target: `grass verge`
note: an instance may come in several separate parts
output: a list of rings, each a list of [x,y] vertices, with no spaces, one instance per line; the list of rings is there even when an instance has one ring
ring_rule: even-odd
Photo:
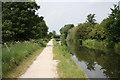
[[[44,49],[47,42],[43,42],[44,46],[39,44],[40,43],[32,42],[23,43],[25,42],[17,44],[14,45],[11,45],[10,48],[11,52],[10,53],[6,52],[5,53],[5,49],[3,49],[3,54],[5,54],[1,57],[3,57],[2,61],[3,60],[2,66],[3,68],[3,72],[2,77],[5,78],[17,78],[25,72],[37,57],[42,51]]]
[[[53,46],[53,51],[54,55],[53,59],[58,60],[59,60],[59,62],[57,66],[57,70],[58,72],[59,78],[85,78],[85,74],[80,68],[72,59],[70,54],[68,53],[67,48],[66,46],[61,46],[54,40],[53,39],[54,48]]]
[[[3,74],[3,78],[17,78],[26,72],[26,71],[30,66],[33,62],[35,60],[36,60],[37,57],[42,51],[45,47],[41,47],[41,48],[34,52],[30,55],[28,55],[30,56],[25,58],[20,62],[19,66],[16,66],[4,75]]]

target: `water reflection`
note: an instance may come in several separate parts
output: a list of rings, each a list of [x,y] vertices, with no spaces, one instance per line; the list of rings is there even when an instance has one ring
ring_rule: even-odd
[[[84,71],[88,76],[90,78],[120,78],[120,63],[119,65],[120,59],[120,55],[114,52],[114,50],[108,50],[107,52],[91,49],[89,49],[85,47],[81,46],[77,44],[68,44],[69,51],[74,54],[73,55],[72,57],[75,61]]]

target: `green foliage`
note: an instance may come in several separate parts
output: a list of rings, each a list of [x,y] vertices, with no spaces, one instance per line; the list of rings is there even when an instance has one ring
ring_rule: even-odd
[[[2,28],[3,33],[2,31],[3,38],[3,42],[12,41],[28,40],[31,39],[42,38],[46,36],[47,35],[48,27],[46,25],[45,20],[44,22],[43,17],[39,17],[36,13],[36,11],[41,7],[39,6],[34,2],[4,2],[2,8],[3,12],[2,16],[3,30]]]
[[[56,31],[52,30],[54,31],[50,32],[49,31],[48,38],[60,38],[60,35],[58,35],[57,36]]]
[[[53,33],[53,37],[57,36],[56,35],[56,31],[53,30],[52,33]]]
[[[108,48],[108,42],[104,41],[99,41],[95,39],[91,40],[92,39],[90,39],[83,41],[83,44],[82,45],[89,48],[94,49],[100,50],[104,50]]]
[[[3,50],[2,59],[2,68],[3,72],[2,70],[3,74],[4,74],[14,67],[19,65],[19,63],[22,62],[20,61],[24,59],[22,58],[27,58],[28,56],[32,54],[32,52],[33,52],[43,46],[45,46],[45,43],[47,43],[42,40],[32,40],[30,41],[18,42],[14,44],[9,44],[9,46],[8,46],[10,50],[10,53],[9,50],[4,46],[2,46],[2,52]]]
[[[60,35],[55,35],[54,38],[60,38]]]
[[[60,29],[61,37],[61,43],[62,45],[66,45],[66,40],[69,29],[73,28],[75,26],[72,24],[68,24],[66,25]]]
[[[51,38],[52,38],[53,34],[52,32],[49,32],[48,36],[46,37]]]
[[[61,43],[62,45],[66,45],[66,43],[65,34],[61,34],[60,39],[61,39]]]
[[[66,25],[60,29],[60,33],[63,34],[65,34],[65,37],[66,39],[69,29],[73,28],[75,26],[72,24],[68,24]]]
[[[83,24],[79,24],[76,28],[74,34],[76,35],[74,35],[76,39],[83,39],[84,40],[89,38],[88,33],[89,35],[89,31],[90,33],[92,29],[91,24],[92,23],[85,23]]]
[[[13,32],[11,31],[12,23],[10,20],[4,20],[6,21],[2,24],[3,26],[2,25],[3,32],[2,30],[3,41],[7,41],[8,39],[12,39]]]
[[[114,5],[114,9],[111,8],[111,10],[112,12],[106,20],[104,26],[106,33],[107,40],[111,43],[114,43],[112,44],[120,42],[120,11],[118,6],[116,5]]]
[[[76,27],[73,28],[69,30],[67,38],[67,41],[72,41],[74,43],[80,42],[78,43],[82,44],[81,40],[84,40],[89,39],[89,35],[88,35],[92,30],[92,26],[91,28],[92,24],[90,23],[84,23],[82,24],[83,23],[80,24]]]
[[[82,23],[80,24],[76,27],[70,30],[69,30],[67,38],[67,41],[75,43],[82,41],[80,40],[95,39],[101,41],[105,40],[109,42],[108,48],[109,47],[111,47],[115,45],[113,44],[120,42],[120,11],[118,6],[114,5],[114,9],[110,9],[112,10],[112,12],[107,19],[105,19],[99,24],[95,23],[96,20],[94,19],[95,15],[96,14],[90,14],[87,16],[87,20],[86,22],[88,23]]]
[[[96,19],[95,18],[95,14],[89,14],[87,17],[87,21],[85,22],[93,24],[94,26]]]
[[[105,40],[106,38],[106,33],[103,26],[105,22],[105,20],[103,20],[100,24],[96,24],[92,30],[89,34],[90,38],[92,39],[101,40]]]
[[[73,28],[68,31],[68,35],[66,39],[67,42],[73,42],[73,39],[75,39],[74,33],[75,29],[75,27]]]
[[[118,43],[116,43],[114,48],[116,53],[119,53],[120,55],[120,42]]]

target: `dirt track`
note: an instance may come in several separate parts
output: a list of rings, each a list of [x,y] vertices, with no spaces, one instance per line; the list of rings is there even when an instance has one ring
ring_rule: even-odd
[[[53,60],[53,44],[52,40],[50,41],[49,42],[46,47],[37,58],[33,63],[28,69],[22,76],[19,77],[21,78],[58,78],[57,69],[56,71],[57,61],[55,60]]]

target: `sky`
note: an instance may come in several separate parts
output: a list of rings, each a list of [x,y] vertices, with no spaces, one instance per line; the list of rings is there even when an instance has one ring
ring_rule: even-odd
[[[100,23],[103,19],[108,17],[108,16],[111,12],[110,8],[113,8],[113,4],[118,4],[118,1],[120,0],[36,0],[36,2],[39,6],[40,4],[40,8],[37,12],[39,16],[43,16],[45,21],[46,21],[46,23],[49,28],[49,32],[53,32],[51,31],[55,30],[57,34],[60,34],[59,30],[67,24],[74,24],[76,26],[80,23],[84,23],[86,20],[87,15],[91,13],[94,14],[96,14],[95,17],[98,23]]]

